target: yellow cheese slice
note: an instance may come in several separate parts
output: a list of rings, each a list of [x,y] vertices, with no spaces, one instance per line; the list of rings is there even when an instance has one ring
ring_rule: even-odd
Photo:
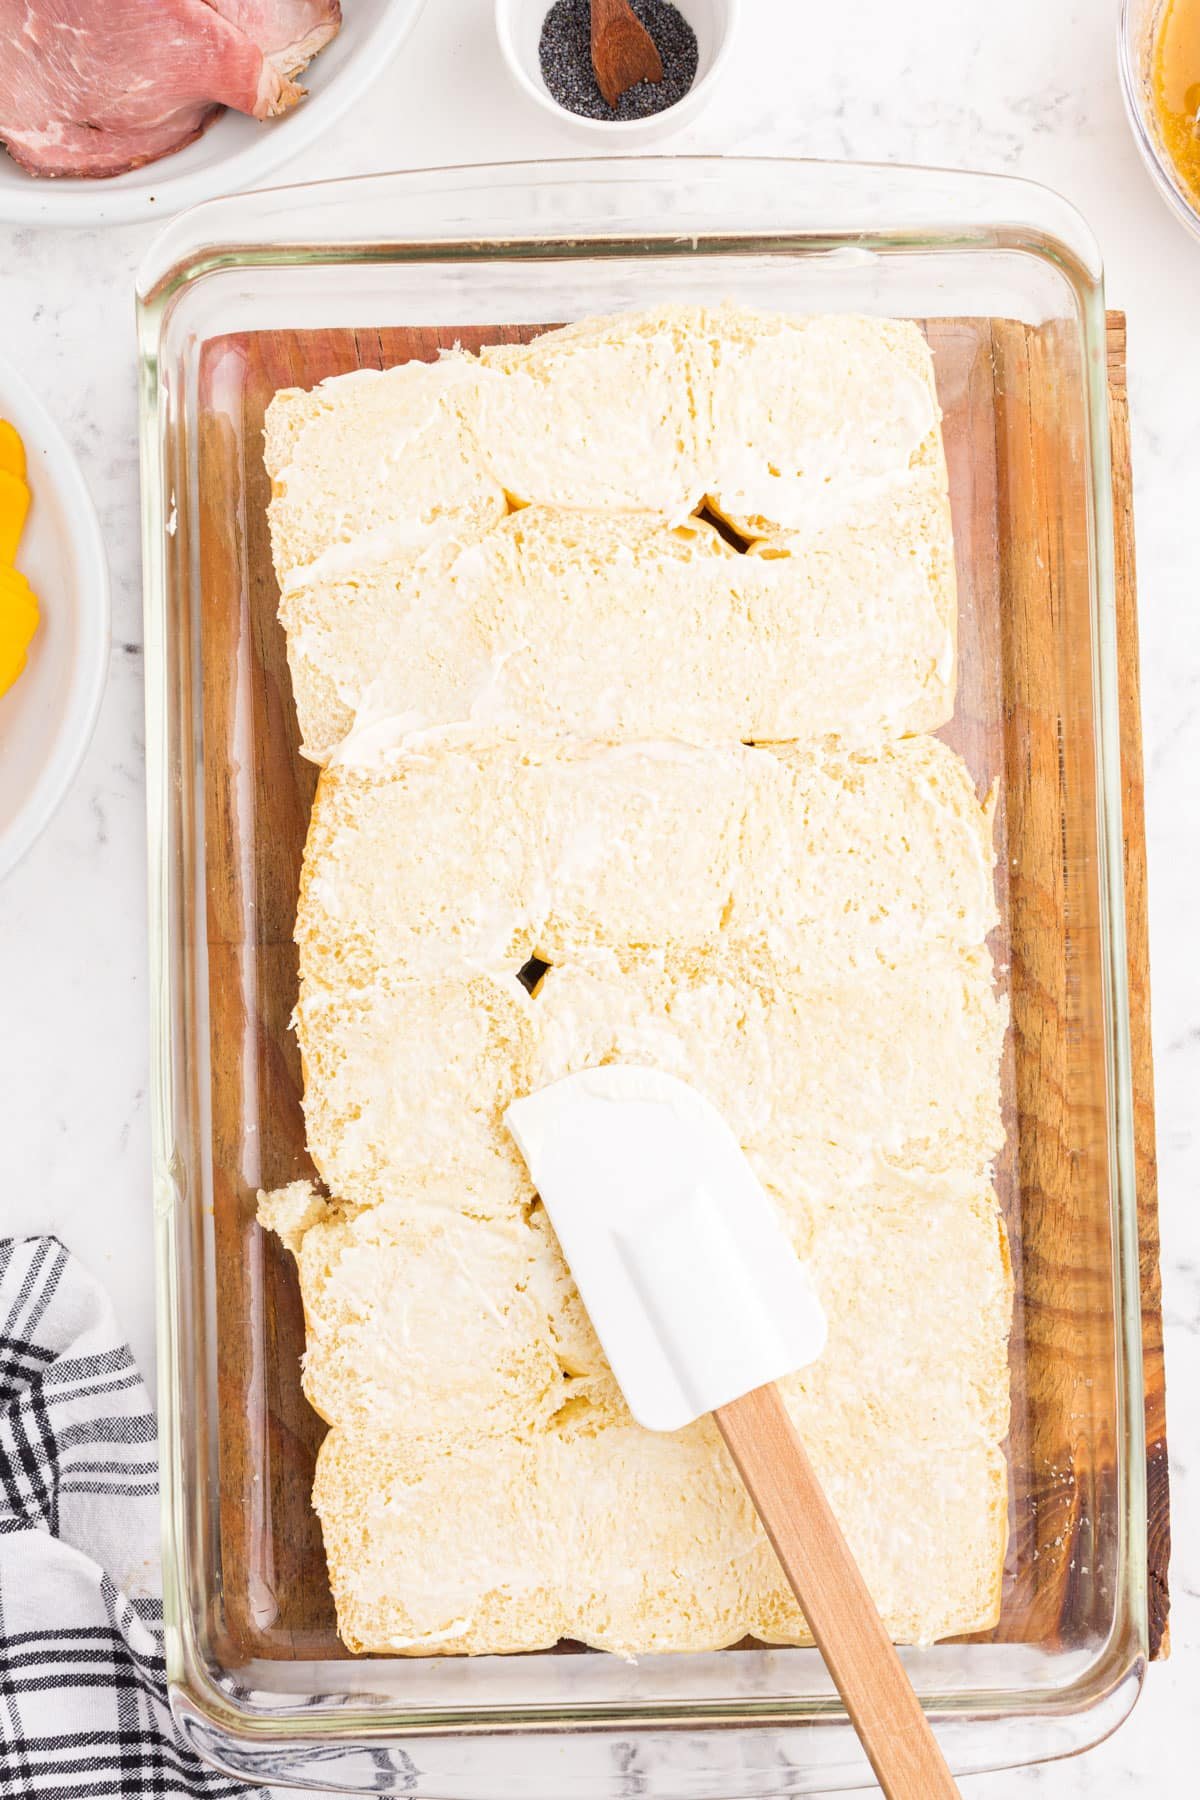
[[[24,480],[7,468],[0,467],[0,562],[10,564],[14,561],[29,507],[30,493]]]
[[[19,478],[24,479],[26,472],[26,460],[23,442],[15,427],[8,420],[0,419],[0,470],[6,471]]]

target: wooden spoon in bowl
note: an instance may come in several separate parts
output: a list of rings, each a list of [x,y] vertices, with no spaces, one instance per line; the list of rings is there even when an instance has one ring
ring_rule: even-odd
[[[628,0],[591,0],[591,53],[594,71],[602,96],[610,108],[615,108],[622,94],[639,81],[661,82],[663,78],[661,58],[652,38],[633,12]]]

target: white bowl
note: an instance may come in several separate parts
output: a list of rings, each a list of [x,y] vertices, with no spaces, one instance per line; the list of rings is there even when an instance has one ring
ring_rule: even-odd
[[[279,119],[263,122],[228,111],[218,117],[197,140],[169,156],[119,176],[95,180],[66,177],[50,179],[31,176],[0,149],[0,220],[89,226],[160,218],[198,202],[252,186],[286,159],[301,150],[344,113],[375,80],[421,13],[425,0],[346,0],[341,31],[314,59],[300,79],[308,97]]]
[[[581,135],[606,140],[614,150],[668,134],[693,118],[709,99],[728,52],[739,17],[741,0],[671,0],[695,32],[699,52],[696,78],[687,93],[671,107],[645,118],[625,121],[586,118],[560,105],[551,95],[542,76],[539,57],[541,27],[553,0],[495,0],[496,29],[503,58],[518,87],[546,112]]]
[[[0,700],[0,880],[16,865],[50,820],[77,773],[93,731],[105,683],[109,651],[109,581],[104,549],[95,509],[74,454],[39,399],[10,365],[0,362],[0,416],[13,422],[23,439],[32,501],[16,560],[37,595],[42,616],[23,672]]]

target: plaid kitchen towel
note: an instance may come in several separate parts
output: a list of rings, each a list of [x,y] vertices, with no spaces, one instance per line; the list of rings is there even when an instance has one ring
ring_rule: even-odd
[[[176,1800],[258,1794],[203,1765],[177,1737],[166,1702],[159,1591],[156,1432],[147,1394],[103,1291],[54,1238],[0,1239],[0,1794],[7,1800]]]

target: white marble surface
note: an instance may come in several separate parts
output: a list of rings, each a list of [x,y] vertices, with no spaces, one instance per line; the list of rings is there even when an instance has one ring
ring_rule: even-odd
[[[1073,1762],[967,1781],[969,1800],[996,1800],[1033,1791],[1110,1800],[1131,1793],[1172,1800],[1196,1793],[1200,1667],[1200,1434],[1192,1397],[1200,1380],[1200,1150],[1200,972],[1193,932],[1200,867],[1196,814],[1200,760],[1200,328],[1200,249],[1167,216],[1137,158],[1122,115],[1115,64],[1115,0],[862,0],[841,7],[788,0],[745,0],[741,42],[712,108],[661,148],[914,161],[1018,172],[1060,188],[1091,220],[1106,255],[1109,302],[1127,309],[1138,529],[1160,1161],[1175,1540],[1171,1662],[1152,1670],[1136,1713],[1109,1743]],[[114,588],[114,637],[109,685],[96,737],[75,787],[47,834],[0,892],[0,1229],[55,1231],[106,1279],[143,1366],[153,1371],[153,1283],[147,1173],[147,1009],[142,684],[132,271],[148,238],[142,229],[60,232],[0,229],[0,344],[33,378],[81,456],[107,534]],[[400,66],[388,70],[353,121],[286,171],[286,180],[453,162],[574,155],[577,143],[510,90],[492,41],[490,0],[432,0]]]

